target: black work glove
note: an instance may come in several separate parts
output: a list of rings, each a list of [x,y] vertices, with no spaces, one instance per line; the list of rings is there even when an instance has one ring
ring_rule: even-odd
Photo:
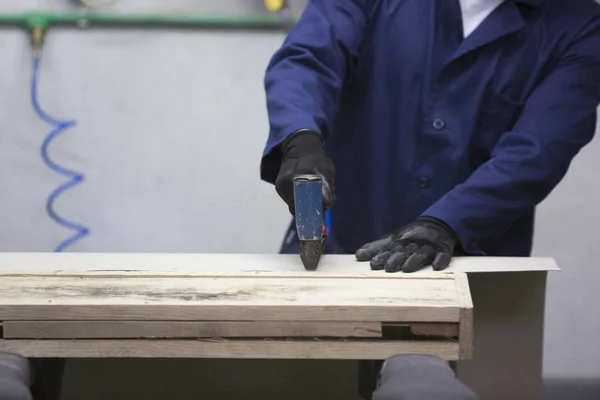
[[[308,130],[295,133],[281,144],[282,156],[282,163],[275,184],[276,190],[279,195],[286,203],[293,216],[294,214],[294,201],[293,178],[296,176],[306,174],[313,174],[320,175],[323,180],[323,201],[324,209],[332,208],[334,201],[334,187],[335,169],[332,161],[326,153],[323,147],[321,135],[313,131]]]
[[[390,272],[414,272],[428,265],[432,265],[433,269],[437,271],[445,269],[449,265],[458,241],[455,233],[446,223],[431,217],[421,217],[414,222],[395,231],[390,235],[365,245],[356,252],[357,261],[370,261],[371,270],[384,270]]]

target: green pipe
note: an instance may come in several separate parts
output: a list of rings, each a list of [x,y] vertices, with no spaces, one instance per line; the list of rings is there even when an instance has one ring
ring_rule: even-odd
[[[113,26],[138,26],[174,28],[179,27],[204,28],[270,29],[283,29],[287,28],[296,21],[286,21],[276,14],[255,16],[243,15],[168,14],[124,14],[102,13],[64,13],[42,12],[29,12],[20,14],[0,14],[0,26],[20,26],[32,31],[36,29],[45,30],[52,26],[58,25],[63,26],[92,26],[96,25]]]

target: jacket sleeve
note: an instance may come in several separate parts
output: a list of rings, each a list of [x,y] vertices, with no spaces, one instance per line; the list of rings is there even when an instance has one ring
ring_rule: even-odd
[[[367,19],[369,0],[310,0],[298,22],[290,32],[279,50],[275,53],[268,65],[264,80],[270,128],[269,136],[261,163],[261,178],[273,184],[278,173],[281,161],[281,156],[278,147],[280,143],[293,133],[301,129],[310,129],[327,137],[339,107],[339,102],[344,82],[351,72],[358,53]]]
[[[493,150],[490,160],[483,164],[463,183],[457,186],[429,208],[422,215],[440,218],[456,231],[463,249],[470,254],[484,254],[479,246],[481,240],[495,237],[506,231],[522,214],[530,211],[548,196],[565,175],[572,160],[582,148],[592,140],[596,128],[597,108],[600,102],[600,20],[596,19],[595,23],[589,25],[569,47],[551,71],[532,93],[525,104],[522,114],[512,130],[503,135]]]

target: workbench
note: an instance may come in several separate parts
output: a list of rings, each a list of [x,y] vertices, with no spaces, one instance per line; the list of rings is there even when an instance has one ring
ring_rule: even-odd
[[[395,354],[424,353],[458,361],[457,376],[480,394],[481,399],[539,399],[541,395],[543,320],[546,274],[558,268],[551,258],[456,258],[445,272],[434,272],[429,268],[414,274],[390,274],[369,270],[367,263],[358,263],[350,256],[324,256],[316,272],[305,272],[298,257],[293,255],[193,254],[162,254],[0,253],[0,320],[2,324],[0,351],[16,352],[29,357],[99,358],[225,358],[330,359],[337,360],[384,359]]]

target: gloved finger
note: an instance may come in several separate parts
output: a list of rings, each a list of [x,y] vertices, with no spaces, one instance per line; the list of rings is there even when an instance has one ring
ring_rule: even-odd
[[[372,270],[383,270],[386,262],[388,259],[393,253],[390,251],[385,251],[378,254],[374,257],[372,259],[370,263],[370,266]]]
[[[424,245],[412,254],[404,264],[401,270],[406,273],[414,272],[430,264],[434,260],[435,254],[433,248],[429,245]]]
[[[385,271],[392,273],[396,272],[401,271],[404,264],[409,257],[410,253],[403,251],[399,251],[391,254],[387,259],[384,265]]]
[[[419,244],[411,241],[407,242],[399,241],[401,242],[394,243],[394,248],[398,248],[407,253],[409,256],[416,252],[420,247]]]
[[[383,251],[391,242],[391,236],[387,236],[377,240],[366,244],[356,251],[355,256],[358,261],[368,261],[372,260],[375,256]]]
[[[331,185],[327,179],[321,174],[320,174],[322,178],[322,182],[323,188],[322,192],[323,198],[323,206],[325,210],[332,208],[335,202],[335,191],[333,185]]]
[[[448,267],[451,261],[452,256],[450,252],[444,251],[437,253],[434,260],[433,259],[432,266],[433,270],[438,271],[444,270],[444,269]]]
[[[282,164],[275,182],[275,189],[278,194],[288,206],[291,214],[295,214],[293,179],[294,175],[295,175],[298,163],[298,159],[287,159]]]

